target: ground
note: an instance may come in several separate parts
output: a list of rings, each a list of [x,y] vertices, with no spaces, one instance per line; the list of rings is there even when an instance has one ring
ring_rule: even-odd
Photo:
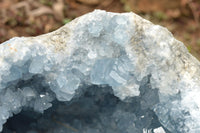
[[[173,33],[176,38],[184,43],[192,54],[200,60],[200,0],[175,0],[171,1],[167,0],[0,0],[0,43],[5,41],[15,36],[34,36],[49,32],[54,30],[58,28],[72,20],[77,17],[94,10],[95,9],[101,9],[114,12],[127,12],[132,11],[149,20],[156,24],[158,24],[166,27]]]

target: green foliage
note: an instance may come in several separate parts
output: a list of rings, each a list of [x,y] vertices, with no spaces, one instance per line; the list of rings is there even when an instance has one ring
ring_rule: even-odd
[[[200,38],[196,40],[198,41],[196,42],[199,47],[200,45]]]
[[[167,15],[163,12],[161,11],[157,11],[153,13],[153,16],[159,20],[162,21],[168,19]]]
[[[65,24],[69,23],[72,19],[66,18],[64,19],[63,20],[63,24]]]
[[[49,0],[40,0],[39,2],[42,4],[49,6],[52,6],[53,4],[53,2]]]
[[[192,47],[191,46],[187,46],[188,51],[191,53]]]

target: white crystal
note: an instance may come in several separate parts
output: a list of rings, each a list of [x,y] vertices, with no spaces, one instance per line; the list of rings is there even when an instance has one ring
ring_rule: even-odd
[[[37,57],[33,59],[30,65],[29,70],[30,73],[37,74],[44,72],[43,71],[44,61],[43,63],[42,57]]]
[[[154,133],[165,133],[164,129],[161,127],[154,129]]]

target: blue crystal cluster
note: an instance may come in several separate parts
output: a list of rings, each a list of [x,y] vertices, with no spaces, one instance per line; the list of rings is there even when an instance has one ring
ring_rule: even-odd
[[[70,23],[55,31],[47,34],[36,37],[17,37],[9,40],[0,45],[0,130],[4,133],[10,133],[14,132],[19,133],[195,133],[200,132],[200,105],[198,96],[200,93],[199,89],[200,85],[199,81],[199,77],[196,73],[200,74],[200,63],[193,57],[188,52],[182,43],[178,41],[164,28],[153,24],[132,13],[118,14],[97,10],[74,20]]]

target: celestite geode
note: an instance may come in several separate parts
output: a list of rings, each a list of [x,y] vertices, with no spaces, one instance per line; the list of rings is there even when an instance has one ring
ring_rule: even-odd
[[[35,37],[15,37],[5,42],[0,45],[0,130],[4,133],[95,133],[200,133],[200,64],[187,50],[183,44],[175,39],[167,29],[157,25],[155,25],[133,13],[111,13],[100,10],[96,10],[76,19],[57,30],[51,33]]]

